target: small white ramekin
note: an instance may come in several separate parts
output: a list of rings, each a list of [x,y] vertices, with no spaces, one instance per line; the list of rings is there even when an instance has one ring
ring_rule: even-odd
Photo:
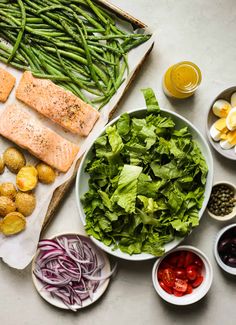
[[[236,227],[236,223],[229,225],[221,229],[217,234],[216,239],[214,245],[214,255],[218,265],[226,272],[232,275],[236,275],[236,268],[232,267],[231,267],[227,265],[221,260],[218,250],[218,244],[220,239],[225,232],[234,227]]]
[[[169,303],[176,305],[189,305],[194,303],[200,300],[206,295],[210,288],[212,283],[213,277],[213,272],[212,267],[208,258],[203,252],[192,246],[185,246],[180,246],[172,250],[160,258],[156,261],[153,267],[152,274],[152,279],[153,285],[156,291],[160,297]],[[203,263],[203,268],[202,273],[204,278],[202,283],[199,287],[195,288],[191,294],[187,294],[183,296],[179,297],[174,296],[173,294],[169,294],[161,288],[157,276],[158,269],[162,262],[165,257],[172,253],[179,251],[188,251],[192,252],[198,256],[199,256]]]
[[[209,209],[207,209],[209,216],[218,221],[228,221],[232,219],[236,216],[236,205],[235,205],[231,213],[223,216],[218,216],[209,211]],[[236,197],[236,186],[233,184],[229,182],[225,181],[221,181],[216,183],[212,186],[214,187],[218,185],[226,185],[233,189],[234,191],[234,197]]]

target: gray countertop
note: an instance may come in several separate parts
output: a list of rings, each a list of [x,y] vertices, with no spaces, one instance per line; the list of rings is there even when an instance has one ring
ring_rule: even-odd
[[[117,114],[133,108],[142,107],[144,103],[140,88],[151,87],[155,90],[161,106],[179,113],[194,123],[206,137],[205,123],[209,105],[217,94],[226,88],[236,84],[236,0],[193,0],[113,0],[112,2],[146,23],[157,32],[155,46],[139,75],[120,104]],[[185,307],[176,307],[168,304],[161,300],[152,287],[151,272],[154,261],[136,262],[118,261],[118,272],[103,297],[93,305],[77,313],[65,312],[55,308],[44,302],[34,289],[31,279],[30,266],[24,270],[17,271],[0,262],[0,324],[5,325],[37,325],[41,324],[50,325],[73,324],[88,325],[133,324],[137,325],[150,324],[181,324],[185,323],[202,325],[211,324],[233,325],[236,321],[235,295],[236,285],[236,278],[227,276],[217,267],[212,251],[214,239],[217,232],[223,225],[212,220],[205,214],[202,219],[200,225],[184,243],[196,246],[207,254],[212,264],[214,272],[214,277],[211,289],[205,298],[193,305]],[[175,102],[169,99],[162,93],[161,80],[166,69],[172,64],[182,60],[190,60],[198,64],[202,71],[203,77],[202,83],[194,97],[187,100]],[[53,221],[44,235],[48,237],[60,232],[81,231],[82,227],[77,212],[74,188],[72,188]],[[236,183],[235,162],[226,160],[212,150],[214,161],[214,181],[227,180]]]

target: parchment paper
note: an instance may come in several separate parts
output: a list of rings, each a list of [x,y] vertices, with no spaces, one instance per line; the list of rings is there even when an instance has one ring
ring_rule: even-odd
[[[36,113],[33,109],[27,108],[35,116],[48,126],[64,137],[80,145],[80,150],[73,164],[67,173],[58,175],[55,182],[51,185],[46,185],[39,183],[35,191],[37,203],[36,208],[31,216],[27,217],[27,225],[25,230],[21,233],[10,237],[6,237],[0,233],[0,255],[5,263],[12,267],[19,269],[23,269],[31,262],[36,250],[44,218],[54,191],[59,186],[68,180],[72,175],[75,167],[75,163],[91,144],[108,121],[108,117],[113,108],[119,100],[135,70],[139,63],[148,51],[154,41],[154,32],[148,41],[131,51],[128,56],[129,68],[129,74],[124,82],[110,101],[101,111],[101,116],[90,134],[87,138],[82,138],[62,129],[61,127],[53,123],[49,120]],[[26,107],[15,98],[15,90],[23,73],[0,63],[0,66],[12,73],[17,79],[16,84],[10,96],[5,104],[0,104],[0,114],[10,104],[17,101],[19,105]],[[0,183],[5,182],[13,182],[15,185],[16,175],[11,173],[5,167],[5,172],[0,177]],[[0,141],[0,154],[2,154],[7,147],[15,145],[1,136]],[[27,164],[35,164],[38,160],[33,157],[25,151],[22,150],[27,160]],[[125,23],[125,29],[131,30],[131,24]],[[149,32],[146,29],[145,33]]]

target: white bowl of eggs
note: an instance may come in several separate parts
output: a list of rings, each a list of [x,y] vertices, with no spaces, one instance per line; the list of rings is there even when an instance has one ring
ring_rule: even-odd
[[[236,160],[236,86],[227,89],[219,94],[212,104],[209,111],[207,122],[207,132],[209,140],[212,145],[220,154],[229,159]]]

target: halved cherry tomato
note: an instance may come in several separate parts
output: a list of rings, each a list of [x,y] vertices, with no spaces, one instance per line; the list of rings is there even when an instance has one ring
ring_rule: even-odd
[[[183,267],[184,266],[186,253],[185,252],[181,252],[178,258],[177,265],[177,267]]]
[[[175,282],[175,274],[172,268],[167,268],[163,270],[162,276],[162,280],[166,286],[171,287],[173,287]]]
[[[184,295],[184,293],[174,290],[173,289],[173,294],[178,297],[180,297]]]
[[[159,281],[159,283],[162,289],[168,293],[171,294],[173,293],[171,288],[165,285],[163,281]]]
[[[203,276],[199,275],[193,283],[192,282],[192,287],[195,288],[199,286],[200,286],[200,285],[203,281]]]
[[[174,269],[176,277],[177,278],[182,279],[186,279],[187,275],[186,277],[186,270],[183,268],[176,268]]]
[[[184,265],[184,267],[186,267],[194,262],[195,256],[196,255],[191,252],[187,251],[186,254]]]
[[[198,274],[198,269],[196,265],[189,265],[188,267],[187,265],[186,271],[187,277],[190,281],[194,281],[197,278]]]
[[[179,292],[183,292],[182,293],[186,292],[188,285],[187,281],[185,280],[176,278],[175,281],[175,283],[173,289]]]
[[[186,289],[186,294],[191,294],[193,292],[193,288],[192,288],[191,284],[188,284],[187,291]]]

